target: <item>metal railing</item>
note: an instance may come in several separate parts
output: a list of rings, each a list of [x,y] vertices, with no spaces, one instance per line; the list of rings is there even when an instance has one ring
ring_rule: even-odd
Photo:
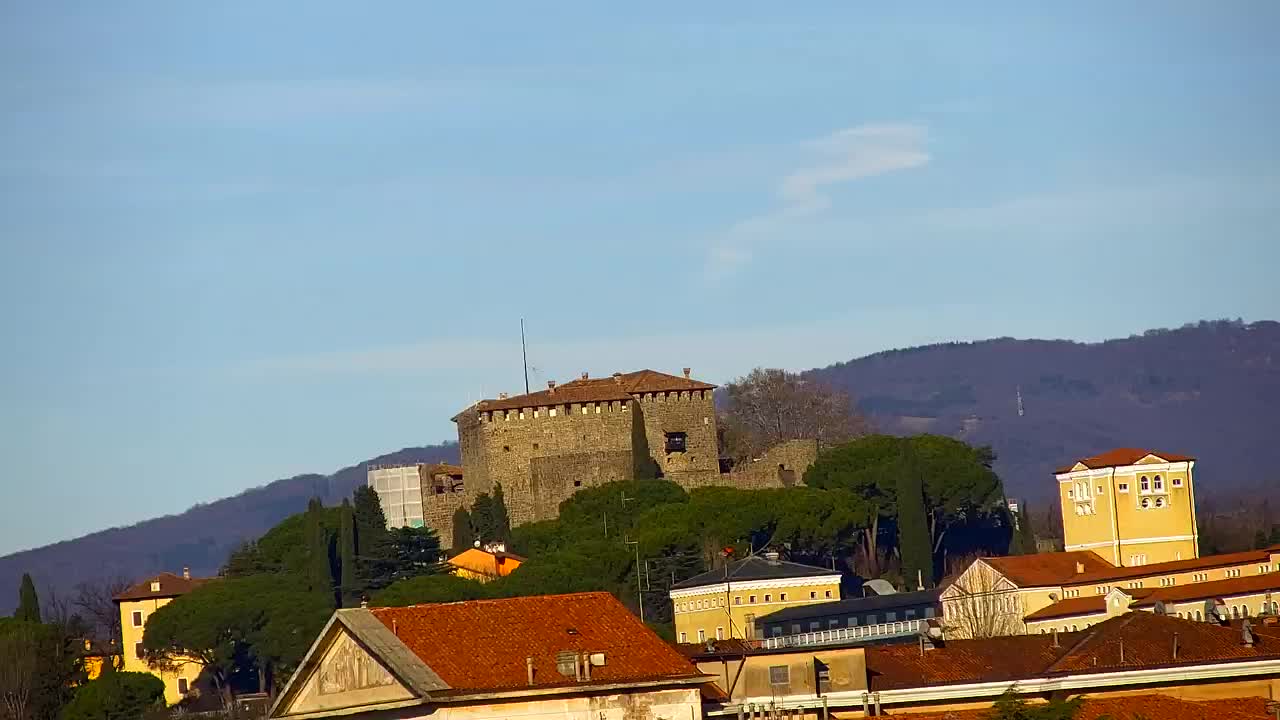
[[[781,636],[770,637],[763,640],[763,648],[774,649],[872,640],[917,634],[926,629],[926,620],[915,619],[896,622],[833,629]]]

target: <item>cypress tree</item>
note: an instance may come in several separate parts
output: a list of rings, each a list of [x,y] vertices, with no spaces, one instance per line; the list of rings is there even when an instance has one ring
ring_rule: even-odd
[[[502,487],[500,483],[496,483],[492,499],[491,511],[494,536],[493,540],[505,543],[510,541],[511,533],[510,519]]]
[[[1280,545],[1280,525],[1275,525],[1271,527],[1270,532],[1269,543],[1273,545]]]
[[[41,623],[41,615],[37,593],[30,574],[24,573],[22,577],[19,593],[19,603],[14,618],[18,620],[23,620],[37,623]]]
[[[493,541],[496,536],[495,517],[493,500],[488,493],[480,493],[476,498],[471,509],[471,520],[475,538],[483,544]]]
[[[359,595],[359,589],[356,578],[355,530],[354,511],[348,500],[344,499],[341,508],[340,557],[340,585],[339,594],[342,607],[352,607]]]
[[[355,551],[359,582],[363,589],[379,588],[385,586],[392,571],[393,549],[385,517],[376,491],[366,485],[358,487],[353,494],[353,508],[355,539]]]
[[[454,513],[452,519],[452,544],[455,552],[459,552],[472,546],[476,538],[470,513],[464,507],[459,507]]]
[[[1255,532],[1253,544],[1253,548],[1258,550],[1267,548],[1270,545],[1267,533],[1260,529]]]
[[[314,498],[308,503],[307,518],[308,540],[308,585],[312,591],[331,596],[334,590],[329,559],[328,535],[321,522],[322,504],[318,498]]]
[[[926,587],[932,587],[934,580],[931,542],[928,527],[921,469],[910,450],[904,446],[902,462],[898,479],[897,495],[899,547],[906,586],[910,589],[915,589],[919,581]]]

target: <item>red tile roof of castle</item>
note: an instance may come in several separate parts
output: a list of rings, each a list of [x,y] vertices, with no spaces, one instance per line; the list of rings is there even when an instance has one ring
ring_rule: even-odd
[[[213,578],[191,578],[164,572],[136,584],[114,596],[113,600],[117,602],[138,600],[154,598],[169,598],[184,595]],[[152,590],[153,585],[158,583],[158,590]]]
[[[713,390],[716,386],[686,377],[676,376],[647,369],[628,373],[617,373],[609,377],[601,378],[584,377],[540,391],[503,398],[482,400],[473,407],[481,411],[544,407],[577,403],[628,400],[638,394],[666,392]]]
[[[982,558],[982,560],[1022,588],[1063,585],[1074,581],[1074,578],[1115,569],[1116,568],[1092,551],[1071,551],[1067,552],[1041,553],[1030,555]],[[1083,573],[1076,572],[1083,565]]]
[[[1266,712],[1267,699],[1259,697],[1237,698],[1206,701],[1189,701],[1158,694],[1145,694],[1131,696],[1099,698],[1085,697],[1074,720],[1090,720],[1142,718],[1165,720],[1273,720],[1274,716]],[[909,713],[894,712],[894,716],[910,720],[987,720],[991,714],[990,708]]]
[[[1179,462],[1196,460],[1194,457],[1137,448],[1117,448],[1091,457],[1085,458],[1057,470],[1057,474],[1071,472],[1076,464],[1081,464],[1090,469],[1130,466],[1151,454],[1168,462]]]
[[[915,644],[867,647],[866,656],[871,691],[939,685],[1011,681],[1059,675],[1079,675],[1280,658],[1280,626],[1253,625],[1258,642],[1251,646],[1243,645],[1241,627],[1185,620],[1146,612],[1132,612],[1101,622],[1081,632],[1023,635],[974,640],[954,640],[922,654]],[[1179,638],[1177,658],[1173,656],[1173,635]]]
[[[591,668],[591,685],[699,678],[703,676],[683,655],[652,632],[608,592],[469,601],[394,608],[370,608],[370,612],[450,687],[450,693],[529,689],[526,658],[533,658],[536,687],[587,685],[557,672],[557,652],[572,651],[605,654],[605,665]]]

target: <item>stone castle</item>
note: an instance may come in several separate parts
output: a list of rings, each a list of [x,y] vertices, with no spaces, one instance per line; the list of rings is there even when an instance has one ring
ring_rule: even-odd
[[[438,532],[443,547],[452,546],[452,516],[459,507],[470,508],[476,497],[501,483],[513,526],[557,517],[559,504],[577,491],[615,481],[649,478],[668,479],[688,489],[709,486],[752,488],[783,487],[798,483],[817,455],[817,441],[799,440],[782,443],[752,462],[730,469],[719,459],[713,385],[691,378],[689,367],[679,376],[646,370],[593,379],[587,375],[559,385],[551,380],[545,390],[481,401],[455,415],[462,466],[461,478],[437,465],[419,465],[422,522]],[[369,484],[378,490],[378,474],[386,468],[369,468]]]

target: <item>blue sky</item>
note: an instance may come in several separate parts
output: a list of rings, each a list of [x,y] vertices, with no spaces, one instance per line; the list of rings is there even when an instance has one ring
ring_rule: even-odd
[[[316,3],[6,3],[0,11],[0,327],[0,452],[4,457],[0,554],[164,514],[301,471],[326,472],[384,451],[453,438],[450,415],[473,400],[520,387],[518,318],[527,317],[534,381],[649,366],[721,382],[763,364],[805,369],[900,345],[1004,335],[1098,339],[1205,318],[1279,316],[1280,218],[1280,5],[1268,2],[995,4],[749,3]]]

